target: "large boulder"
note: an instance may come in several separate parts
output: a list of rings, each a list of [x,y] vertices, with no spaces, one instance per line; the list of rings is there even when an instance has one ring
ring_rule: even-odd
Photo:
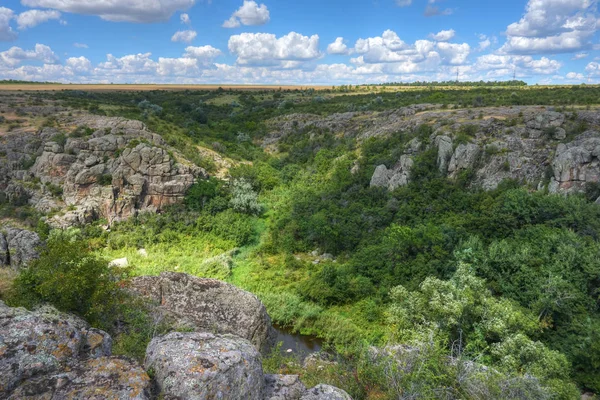
[[[275,341],[276,335],[264,306],[256,296],[227,283],[212,279],[204,279],[181,273],[166,272],[157,277],[139,277],[132,280],[130,287],[133,292],[146,297],[160,305],[159,310],[176,319],[183,325],[191,326],[197,331],[205,331],[220,334],[233,334],[250,341],[254,346],[265,354],[269,352]]]
[[[252,344],[246,340],[232,335],[214,335],[210,333],[184,333],[174,332],[164,336],[153,339],[147,348],[145,366],[147,370],[151,370],[162,393],[167,398],[196,399],[262,399],[265,385],[260,354]]]
[[[34,377],[54,375],[60,372],[65,368],[72,367],[80,360],[110,355],[112,342],[109,335],[102,331],[90,328],[86,322],[72,315],[61,313],[50,307],[43,307],[33,312],[20,308],[10,308],[0,301],[0,398],[5,397],[22,382]]]
[[[31,231],[15,228],[4,228],[2,233],[0,231],[0,236],[4,236],[4,239],[0,239],[0,261],[4,260],[6,264],[10,265],[13,269],[17,269],[26,266],[32,261],[39,257],[39,248],[43,243],[37,233]],[[6,242],[7,252],[3,252],[3,242]]]

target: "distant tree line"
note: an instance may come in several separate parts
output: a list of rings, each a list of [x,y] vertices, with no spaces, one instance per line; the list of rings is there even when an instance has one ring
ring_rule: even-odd
[[[527,86],[526,82],[518,80],[511,80],[507,81],[463,81],[465,82],[457,81],[428,81],[404,82],[392,82],[369,85],[366,86],[399,86],[416,87],[439,86],[452,86],[475,87],[481,87],[514,86]]]
[[[56,82],[50,82],[32,81],[14,80],[10,79],[8,80],[0,80],[0,85],[5,84],[56,84]]]

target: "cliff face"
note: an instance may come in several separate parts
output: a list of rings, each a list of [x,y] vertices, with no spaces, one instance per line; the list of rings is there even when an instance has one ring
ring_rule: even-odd
[[[270,121],[271,134],[265,141],[265,147],[276,148],[282,139],[300,132],[328,132],[334,135],[350,136],[360,142],[373,137],[406,136],[405,144],[398,150],[402,154],[394,165],[377,165],[371,181],[372,186],[383,187],[393,190],[408,183],[415,157],[427,150],[435,149],[439,170],[451,179],[456,179],[464,173],[470,174],[472,184],[488,190],[496,188],[503,179],[514,179],[536,189],[547,189],[552,193],[570,193],[584,191],[587,183],[598,183],[600,179],[600,111],[558,112],[548,108],[531,106],[450,110],[442,109],[438,106],[427,104],[377,113],[347,113],[321,117],[309,115],[290,115]],[[424,136],[413,133],[422,125],[430,127],[430,134]]]
[[[110,222],[127,218],[141,211],[158,211],[168,205],[181,201],[187,190],[198,178],[207,177],[206,171],[194,165],[168,146],[160,136],[149,131],[142,122],[116,118],[89,116],[61,119],[58,127],[44,128],[37,132],[11,132],[2,136],[0,164],[0,191],[4,192],[8,200],[14,203],[29,203],[42,212],[64,210],[63,214],[50,220],[51,225],[63,227],[86,222],[99,218],[105,218]]]

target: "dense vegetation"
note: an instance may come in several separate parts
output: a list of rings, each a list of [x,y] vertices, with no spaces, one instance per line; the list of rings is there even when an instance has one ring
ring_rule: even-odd
[[[141,119],[192,160],[210,169],[210,162],[197,156],[194,145],[211,148],[233,159],[253,161],[230,169],[230,182],[202,181],[191,187],[185,202],[160,215],[143,215],[113,226],[110,233],[90,227],[75,233],[76,240],[57,239],[37,265],[15,280],[14,303],[29,305],[45,300],[98,321],[103,312],[86,303],[76,306],[74,299],[109,294],[105,281],[92,279],[72,288],[68,286],[57,289],[58,280],[75,279],[55,261],[61,246],[88,246],[85,258],[65,261],[105,277],[97,257],[112,258],[129,257],[134,275],[153,274],[173,270],[228,280],[261,296],[275,322],[303,333],[321,336],[343,357],[340,363],[318,373],[320,381],[326,378],[360,398],[456,398],[577,398],[579,388],[600,391],[600,316],[598,305],[600,282],[600,207],[583,195],[564,197],[529,191],[516,182],[505,181],[495,190],[486,192],[470,186],[468,173],[452,182],[439,174],[434,151],[417,156],[409,185],[392,192],[368,186],[375,165],[394,163],[400,146],[416,136],[426,138],[431,132],[427,125],[387,138],[373,138],[361,143],[324,131],[302,131],[281,140],[278,153],[266,153],[257,143],[266,133],[265,120],[290,113],[328,113],[353,110],[383,110],[418,103],[435,103],[453,107],[526,104],[587,105],[598,102],[600,87],[481,88],[352,94],[307,91],[243,93],[230,92],[60,93],[53,95],[67,105],[97,113]],[[120,334],[121,351],[140,356],[139,344],[150,335],[140,327],[149,321],[146,316],[119,311],[132,327]],[[399,342],[417,350],[401,358],[412,367],[389,363],[390,357],[375,357],[369,345],[383,346]],[[276,354],[264,364],[273,371],[301,372],[310,383],[316,371],[298,371],[294,364]],[[153,256],[146,259],[137,253],[141,247]],[[62,273],[48,280],[49,271]]]
[[[405,83],[401,82],[389,82],[380,84],[377,86],[395,86],[418,87],[440,87],[451,86],[474,87],[506,87],[527,86],[526,82],[518,80],[498,81],[460,81],[456,80],[454,81],[425,81],[409,82]]]

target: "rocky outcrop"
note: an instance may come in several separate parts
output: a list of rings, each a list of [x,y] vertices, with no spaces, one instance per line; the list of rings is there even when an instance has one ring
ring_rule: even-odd
[[[149,131],[143,123],[122,118],[86,115],[75,118],[63,118],[59,128],[44,128],[38,133],[11,133],[4,135],[0,150],[4,156],[0,158],[0,192],[4,192],[4,199],[15,204],[30,204],[45,213],[58,210],[64,211],[48,221],[52,226],[63,228],[74,225],[88,223],[99,218],[105,218],[110,222],[123,219],[142,211],[156,212],[171,204],[181,201],[189,187],[198,179],[207,176],[206,171],[194,165],[167,145],[160,136]],[[73,126],[79,127],[72,133]]]
[[[451,177],[456,177],[461,171],[468,170],[474,168],[478,160],[478,158],[481,152],[481,148],[478,145],[471,143],[467,144],[460,144],[456,149],[452,157],[448,166],[448,172]]]
[[[175,332],[152,340],[147,349],[145,365],[146,369],[153,371],[157,383],[163,395],[168,398],[197,399],[262,399],[265,385],[260,355],[254,346],[248,341],[232,335],[216,335],[209,333],[179,333]]]
[[[248,340],[260,351],[267,353],[274,343],[276,335],[264,306],[255,295],[218,280],[198,278],[187,274],[166,272],[157,277],[148,277],[134,278],[131,283],[131,288],[133,292],[151,299],[155,304],[159,304],[159,310],[178,321],[179,324],[187,326],[199,331],[206,331],[218,334],[233,334]]]
[[[384,187],[391,191],[408,184],[411,170],[414,164],[412,156],[408,155],[402,155],[400,161],[391,169],[387,169],[386,165],[379,165],[376,169],[371,180],[370,187]]]
[[[44,307],[32,312],[21,308],[10,308],[0,301],[0,398],[23,399],[31,398],[66,399],[89,399],[98,398],[147,399],[150,389],[150,380],[145,372],[136,364],[126,359],[110,357],[112,344],[110,336],[104,332],[90,327],[86,322],[72,315],[61,313],[50,307]]]
[[[550,186],[550,192],[580,192],[585,190],[586,183],[600,183],[600,132],[589,131],[577,137],[573,142],[558,145],[552,165],[554,173]]]
[[[43,243],[37,233],[22,229],[6,227],[7,228],[0,228],[0,267],[5,266],[9,266],[16,269],[26,266],[32,261],[38,258],[40,247]]]
[[[298,400],[302,395],[306,393],[307,389],[303,383],[300,380],[298,375],[265,375],[265,400]]]

